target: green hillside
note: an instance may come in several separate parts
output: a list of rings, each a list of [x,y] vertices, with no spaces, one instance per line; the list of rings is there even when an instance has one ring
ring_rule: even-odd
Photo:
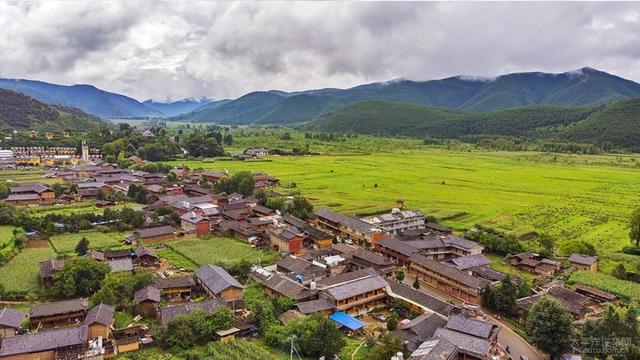
[[[75,108],[48,105],[32,98],[13,91],[0,89],[0,124],[4,127],[14,129],[33,129],[47,131],[61,131],[65,129],[74,129],[74,131],[86,131],[97,127],[103,122],[99,118],[95,117]]]
[[[593,112],[593,108],[579,107],[531,106],[515,108],[493,112],[471,113],[459,112],[413,104],[382,102],[362,102],[346,106],[326,115],[322,116],[308,125],[308,129],[327,132],[353,132],[366,134],[399,135],[418,137],[456,138],[461,136],[482,134],[493,135],[523,135],[545,127],[567,125],[585,119]]]
[[[490,112],[458,112],[419,105],[387,102],[362,102],[346,106],[318,118],[307,125],[308,130],[327,132],[350,132],[380,135],[401,135],[415,137],[458,138],[469,135],[496,135],[566,141],[601,145],[606,142],[610,143],[609,148],[640,149],[640,99],[630,99],[596,107],[526,106]]]

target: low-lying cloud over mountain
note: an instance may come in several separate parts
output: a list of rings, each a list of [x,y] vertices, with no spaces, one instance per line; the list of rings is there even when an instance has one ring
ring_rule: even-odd
[[[455,74],[485,76],[533,69],[552,72],[590,66],[640,82],[640,7],[638,3],[326,3],[260,3],[164,2],[143,0],[132,2],[0,2],[0,77],[37,79],[62,84],[87,83],[106,90],[129,95],[137,99],[234,98],[258,89],[296,90],[327,87],[348,87],[363,83],[399,78],[418,80],[442,78]]]

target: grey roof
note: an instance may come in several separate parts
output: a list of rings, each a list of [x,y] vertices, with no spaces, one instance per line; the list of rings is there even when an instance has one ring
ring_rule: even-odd
[[[87,298],[78,298],[76,299],[66,300],[35,305],[29,310],[28,315],[30,318],[48,316],[71,313],[86,310],[87,306]]]
[[[300,312],[301,313],[307,315],[316,312],[334,309],[335,307],[333,303],[327,299],[321,297],[320,299],[303,302],[298,303],[295,305]]]
[[[140,236],[140,237],[144,239],[145,238],[158,236],[163,235],[173,234],[174,231],[172,226],[168,225],[164,226],[138,229],[136,231]]]
[[[417,219],[424,218],[424,215],[419,211],[405,210],[407,211],[401,211],[382,214],[367,218],[361,220],[375,225],[377,224],[381,224],[383,225],[395,222],[400,220],[413,219]]]
[[[405,256],[410,256],[414,253],[418,251],[418,248],[411,246],[408,242],[399,240],[391,237],[385,237],[377,242],[376,245],[385,248],[387,248]]]
[[[437,329],[443,327],[447,322],[445,318],[433,313],[420,315],[409,322],[405,324],[401,324],[393,333],[406,341],[407,348],[409,351],[413,351],[417,349],[419,345],[434,335]]]
[[[181,219],[182,220],[193,223],[197,223],[203,221],[208,221],[210,220],[204,217],[203,217],[192,211],[191,211],[184,214],[180,217]]]
[[[145,301],[150,301],[159,303],[161,300],[161,292],[156,286],[149,285],[139,290],[134,293],[134,301],[137,305]]]
[[[358,248],[352,255],[353,259],[361,261],[372,265],[379,266],[390,266],[394,264],[393,261],[385,257],[384,255],[372,252],[372,251],[362,248]]]
[[[143,256],[150,256],[156,258],[158,258],[158,256],[153,248],[142,247],[138,247],[135,251],[137,257],[139,258]]]
[[[444,243],[450,246],[453,246],[467,250],[469,250],[475,247],[480,246],[479,244],[473,241],[468,240],[458,236],[452,235],[446,235],[442,240]]]
[[[25,314],[21,312],[11,309],[7,307],[3,307],[0,311],[0,326],[13,328],[15,329],[19,328],[21,323],[25,316]]]
[[[473,254],[475,255],[470,255],[454,258],[449,261],[454,264],[454,266],[460,270],[464,270],[475,267],[488,265],[491,263],[488,258],[481,254]]]
[[[4,200],[9,201],[15,201],[34,200],[39,200],[40,198],[38,194],[11,194]]]
[[[495,325],[487,322],[472,318],[455,314],[457,315],[452,315],[446,325],[446,328],[452,330],[474,336],[480,338],[487,339],[491,337]]]
[[[466,286],[472,287],[477,290],[483,290],[489,283],[487,280],[475,277],[455,268],[438,262],[421,255],[415,254],[410,257],[409,261],[419,265],[443,276],[454,280]]]
[[[331,297],[338,301],[379,289],[386,288],[389,284],[381,276],[377,275],[375,276],[359,279],[343,284],[331,287],[325,290]]]
[[[316,283],[319,288],[326,287],[334,286],[340,284],[349,282],[360,278],[369,277],[377,275],[377,273],[374,269],[370,268],[364,268],[359,270],[354,271],[340,274],[330,277],[319,280]]]
[[[447,233],[452,232],[452,229],[440,224],[432,222],[427,222],[424,226],[426,227],[425,228],[441,232],[443,232]]]
[[[118,259],[108,260],[107,262],[108,264],[111,268],[111,272],[129,272],[133,271],[133,263],[131,258],[125,258],[123,259]]]
[[[252,273],[257,280],[264,286],[276,293],[283,296],[296,300],[308,299],[316,294],[316,290],[310,290],[306,288],[299,283],[293,280],[275,273],[271,273],[267,271],[262,271],[259,269]]]
[[[184,276],[180,276],[163,278],[158,278],[154,279],[154,284],[157,288],[161,289],[182,288],[190,288],[195,286],[195,283],[192,277],[188,275]]]
[[[324,209],[315,212],[314,214],[318,217],[324,218],[332,222],[339,223],[362,232],[365,234],[371,234],[380,229],[373,225],[365,222],[359,219],[354,218],[335,213],[329,210]]]
[[[475,267],[470,269],[475,276],[478,276],[492,282],[499,281],[503,279],[505,275],[501,272],[497,270],[493,269],[488,266],[481,266]],[[512,276],[512,280],[516,281],[516,282],[520,283],[521,279],[517,277]]]
[[[84,325],[89,325],[97,323],[107,326],[111,326],[113,322],[115,310],[114,306],[103,304],[99,304],[88,311],[88,312],[84,321]]]
[[[388,280],[390,290],[389,295],[392,297],[401,297],[410,301],[418,304],[421,306],[444,316],[450,316],[456,309],[456,307],[442,300],[436,298],[423,292],[414,289],[408,286],[392,280]]]
[[[44,279],[50,277],[56,272],[62,270],[65,264],[64,260],[50,259],[39,263],[39,271],[40,277]]]
[[[161,322],[166,325],[169,322],[176,316],[188,313],[199,310],[201,310],[209,314],[213,313],[222,306],[225,306],[221,300],[215,299],[211,299],[206,301],[200,302],[192,302],[187,304],[170,307],[166,307],[161,309]]]
[[[196,275],[203,285],[215,294],[219,294],[224,290],[230,287],[241,288],[239,289],[245,288],[240,283],[222,268],[218,266],[210,264],[201,266],[197,271]]]
[[[45,191],[51,190],[50,188],[44,185],[40,184],[23,184],[25,185],[13,186],[15,187],[10,187],[10,193],[11,193],[34,192],[39,194]]]
[[[314,265],[310,262],[301,258],[293,256],[288,256],[276,262],[276,265],[290,272],[298,273],[302,273],[309,267]]]
[[[87,334],[87,328],[84,326],[74,326],[76,327],[62,328],[34,333],[3,338],[0,350],[0,357],[13,355],[34,353],[57,349],[66,347],[82,345],[86,342]]]
[[[444,360],[457,359],[458,350],[458,346],[454,344],[445,338],[433,338],[424,342],[411,354],[408,360]]]
[[[436,331],[435,336],[436,337],[444,338],[458,347],[460,352],[466,353],[479,358],[485,358],[488,354],[491,348],[491,343],[487,340],[472,336],[467,334],[444,328],[441,328]]]
[[[576,263],[589,266],[598,261],[598,257],[596,256],[591,256],[580,254],[574,253],[569,257],[569,261],[573,263]]]

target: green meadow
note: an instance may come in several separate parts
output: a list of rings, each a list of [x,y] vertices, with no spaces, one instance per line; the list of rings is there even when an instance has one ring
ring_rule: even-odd
[[[25,248],[14,258],[7,264],[0,267],[0,282],[8,292],[34,292],[38,290],[40,281],[39,276],[39,263],[46,260],[56,257],[56,253],[49,247],[44,248]]]
[[[194,168],[227,169],[231,172],[245,170],[262,170],[280,179],[283,187],[277,190],[286,193],[299,191],[313,202],[316,209],[329,208],[348,215],[367,215],[389,210],[394,207],[397,199],[403,199],[408,208],[422,210],[425,214],[437,216],[441,222],[458,230],[464,230],[476,224],[489,225],[524,237],[535,232],[549,234],[558,240],[560,254],[569,254],[575,241],[584,240],[594,244],[601,253],[615,252],[628,243],[627,217],[638,204],[640,189],[640,171],[634,167],[635,159],[631,156],[550,155],[546,154],[510,152],[467,151],[427,148],[416,150],[413,143],[409,150],[403,150],[399,140],[397,150],[376,153],[322,156],[274,157],[259,161],[176,161]],[[294,182],[295,188],[287,187]]]

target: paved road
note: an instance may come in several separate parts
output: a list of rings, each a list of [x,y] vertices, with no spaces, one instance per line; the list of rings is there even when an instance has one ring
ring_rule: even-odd
[[[489,314],[483,311],[490,322],[500,326],[501,330],[499,334],[498,341],[500,347],[504,349],[508,346],[510,350],[510,355],[512,359],[519,360],[521,355],[525,355],[530,360],[545,360],[545,358],[532,346],[505,324]],[[463,302],[454,298],[445,293],[431,287],[424,285],[419,290],[422,292],[440,299],[444,301],[451,301],[459,306]],[[405,284],[413,284],[414,280],[415,279],[407,275],[404,281]]]

